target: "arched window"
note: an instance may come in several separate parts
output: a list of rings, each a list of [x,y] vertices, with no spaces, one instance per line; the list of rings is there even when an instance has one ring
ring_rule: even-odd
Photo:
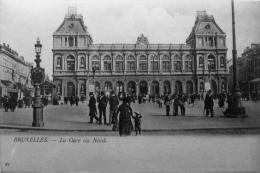
[[[171,85],[169,81],[164,81],[164,94],[170,94],[171,92]]]
[[[151,55],[150,59],[151,65],[151,70],[154,71],[158,71],[159,69],[159,57],[154,55]]]
[[[178,81],[176,81],[175,84],[175,93],[178,94],[182,94],[182,82]]]
[[[118,95],[123,92],[124,92],[124,83],[122,81],[118,81],[116,84],[116,92]]]
[[[200,55],[198,59],[199,59],[199,67],[202,68],[204,67],[204,60],[202,55]]]
[[[204,83],[202,82],[200,82],[200,88],[199,86],[200,92],[202,92],[204,91]]]
[[[118,57],[117,55],[115,59],[116,61],[116,72],[123,72],[124,68],[124,60],[122,56],[118,55]]]
[[[171,69],[171,64],[170,57],[165,55],[162,57],[162,68],[164,72],[169,72]]]
[[[185,57],[185,63],[184,61],[185,65],[185,71],[192,71],[192,56],[188,55],[186,56]]]
[[[113,88],[112,87],[112,83],[110,81],[106,81],[104,84],[104,90],[106,93],[110,93],[111,92]]]
[[[174,71],[181,71],[181,57],[177,55],[175,55],[173,59],[174,63],[173,62],[174,66]]]
[[[147,71],[148,67],[147,69],[147,57],[143,55],[139,57],[139,70],[142,71]]]
[[[215,56],[211,55],[209,55],[208,58],[208,70],[212,70],[210,71],[215,70],[216,70]]]
[[[86,88],[86,87],[85,83],[81,83],[80,88],[80,92],[81,94],[85,94]]]
[[[111,71],[112,69],[112,60],[110,56],[106,55],[104,58],[104,71]]]
[[[192,81],[187,81],[186,86],[186,90],[187,94],[193,94],[193,85]]]
[[[220,67],[223,68],[225,67],[225,58],[226,57],[222,56],[220,58]]]
[[[70,55],[67,57],[67,70],[72,71],[76,70],[75,69],[75,60],[74,56]]]
[[[56,66],[57,69],[61,69],[62,67],[62,58],[60,56],[56,58],[58,59],[55,61],[57,61]]]
[[[92,70],[93,68],[97,71],[100,71],[100,57],[96,55],[92,57]]]
[[[85,57],[80,57],[80,68],[85,68]]]
[[[129,55],[127,58],[127,71],[135,71],[136,69],[136,60],[134,56],[133,55]]]

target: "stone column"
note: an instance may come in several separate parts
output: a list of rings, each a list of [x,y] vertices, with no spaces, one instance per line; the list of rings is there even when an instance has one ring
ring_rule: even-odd
[[[135,53],[136,63],[136,74],[139,70],[139,66],[138,59],[138,55],[139,54]]]
[[[136,82],[136,95],[138,96],[140,91],[139,90],[139,82]]]
[[[125,75],[127,67],[126,59],[126,55],[127,54],[123,53],[123,63],[124,63],[123,67],[124,67],[123,72]]]
[[[86,100],[88,100],[89,94],[89,79],[88,77],[85,81],[86,95]]]
[[[99,53],[100,61],[100,72],[103,72],[104,68],[103,67],[104,65],[102,59],[102,55],[103,54]]]
[[[62,84],[62,88],[63,92],[62,90],[64,98],[66,95],[67,97],[67,81],[66,80],[62,80],[63,86]]]

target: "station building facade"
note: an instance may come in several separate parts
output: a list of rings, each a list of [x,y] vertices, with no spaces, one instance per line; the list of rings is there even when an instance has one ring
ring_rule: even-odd
[[[70,96],[74,95],[83,96],[87,95],[91,91],[97,92],[102,91],[109,92],[113,90],[117,93],[124,92],[136,95],[162,95],[168,93],[174,93],[199,94],[204,92],[207,88],[207,83],[215,94],[226,91],[227,87],[227,58],[226,35],[216,23],[213,16],[208,14],[204,11],[198,11],[195,23],[190,34],[186,40],[186,44],[150,44],[148,38],[142,34],[138,37],[136,43],[132,44],[93,44],[92,38],[84,24],[83,17],[75,12],[69,12],[65,17],[63,22],[53,34],[53,79],[58,87],[58,93],[62,96]]]

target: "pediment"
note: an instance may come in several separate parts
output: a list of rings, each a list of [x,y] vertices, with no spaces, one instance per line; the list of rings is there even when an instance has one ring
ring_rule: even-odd
[[[211,22],[201,22],[197,27],[195,31],[197,35],[198,34],[217,34],[215,33],[220,34],[224,34],[224,33],[215,23]]]

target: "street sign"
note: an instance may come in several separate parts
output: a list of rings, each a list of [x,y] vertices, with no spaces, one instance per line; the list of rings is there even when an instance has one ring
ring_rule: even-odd
[[[32,85],[39,85],[43,83],[44,81],[45,76],[45,72],[43,68],[39,67],[36,67],[32,69],[31,72],[31,79],[32,79],[31,81]]]

